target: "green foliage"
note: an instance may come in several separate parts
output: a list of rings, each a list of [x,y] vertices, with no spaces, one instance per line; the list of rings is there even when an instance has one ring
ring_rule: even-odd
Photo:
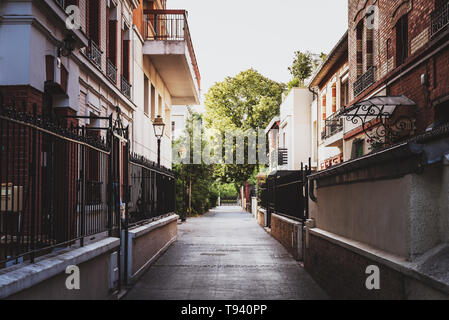
[[[288,68],[293,78],[288,85],[288,89],[290,90],[294,87],[301,87],[305,86],[305,80],[309,78],[315,70],[319,67],[320,64],[326,60],[328,54],[322,53],[318,57],[309,51],[304,52],[296,51],[294,60],[291,67]]]
[[[205,102],[206,112],[204,119],[208,127],[216,129],[224,135],[224,133],[238,129],[244,131],[251,129],[256,130],[263,129],[268,125],[272,118],[279,114],[279,108],[282,101],[282,94],[285,89],[285,85],[271,80],[263,76],[253,69],[249,69],[240,73],[234,77],[228,77],[223,82],[217,83],[207,91]],[[215,167],[216,175],[225,183],[234,183],[241,186],[252,174],[256,165],[244,164],[246,165],[219,165]],[[247,163],[247,155],[245,155],[245,163]]]
[[[294,79],[298,79],[300,85],[304,85],[305,80],[310,77],[313,71],[313,67],[314,67],[313,63],[314,61],[312,53],[308,51],[304,52],[304,53],[300,51],[296,51],[294,60],[292,65],[289,70]]]
[[[177,179],[177,211],[181,215],[184,205],[189,216],[205,213],[217,204],[218,195],[216,197],[211,188],[216,181],[214,174],[214,166],[202,163],[200,164],[177,164],[173,166]],[[194,120],[202,120],[201,114],[189,110],[189,116],[186,122],[185,136],[174,142],[174,150],[179,150],[178,145],[184,142],[191,145],[193,144],[193,124]],[[191,210],[189,213],[189,188],[191,186]],[[193,151],[190,154],[190,163],[193,163]],[[204,148],[207,141],[202,141],[202,147]],[[185,190],[184,204],[183,202],[183,190]],[[191,142],[184,141],[190,137]]]

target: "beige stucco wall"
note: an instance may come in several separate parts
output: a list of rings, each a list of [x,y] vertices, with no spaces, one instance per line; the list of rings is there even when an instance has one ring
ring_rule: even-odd
[[[168,245],[172,243],[177,237],[177,219],[171,221],[171,222],[160,227],[152,230],[144,235],[133,238],[132,264],[132,275],[135,276],[141,269],[145,267],[148,262],[153,260],[158,254],[162,250]]]
[[[315,192],[318,199],[317,203],[310,202],[310,217],[315,220],[317,228],[348,238],[405,258],[411,260],[441,243],[448,242],[449,237],[448,218],[448,170],[439,165],[425,170],[423,174],[411,174],[398,179],[375,181],[319,188]]]
[[[316,210],[311,210],[311,217],[316,220],[316,226],[321,229],[358,241],[365,243],[386,251],[403,256],[407,256],[408,252],[406,237],[407,231],[407,224],[406,219],[409,206],[409,193],[410,185],[409,178],[403,178],[394,180],[352,184],[335,186],[317,189],[316,193],[318,201]],[[404,191],[398,194],[397,190]]]
[[[8,297],[9,300],[102,300],[114,298],[113,293],[109,288],[110,274],[110,265],[111,253],[106,253],[93,259],[79,265],[80,273],[80,290],[67,290],[65,283],[68,275],[63,272],[54,277],[44,281],[39,284],[12,296]]]

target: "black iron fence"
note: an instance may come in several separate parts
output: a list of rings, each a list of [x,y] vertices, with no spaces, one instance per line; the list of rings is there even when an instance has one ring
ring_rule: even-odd
[[[131,226],[145,223],[158,217],[170,214],[176,211],[176,182],[174,174],[172,171],[159,166],[155,163],[148,160],[143,157],[133,154],[130,158],[130,193],[129,216],[128,224]]]
[[[119,217],[115,215],[113,206],[108,204],[111,196],[109,171],[111,164],[111,140],[103,141],[97,136],[88,136],[85,130],[73,127],[69,128],[55,118],[43,116],[38,110],[38,105],[31,106],[24,104],[18,107],[12,102],[7,105],[3,104],[0,96],[0,137],[1,141],[0,160],[1,201],[0,208],[0,268],[26,260],[34,261],[35,257],[48,253],[58,247],[65,247],[78,243],[83,244],[83,238],[105,232],[111,234],[118,226]]]
[[[35,258],[51,252],[59,248],[84,245],[84,239],[100,236],[120,236],[122,227],[127,233],[128,227],[165,215],[175,212],[175,178],[173,172],[135,155],[130,155],[129,150],[128,128],[112,125],[112,117],[102,118],[105,122],[109,120],[109,126],[105,128],[88,128],[78,125],[78,120],[88,117],[72,117],[60,118],[53,114],[47,116],[43,114],[36,104],[32,106],[25,104],[17,107],[14,102],[3,104],[0,92],[0,196],[0,269],[26,261],[34,262]],[[100,130],[104,130],[106,138],[102,140]]]
[[[258,187],[258,205],[266,210],[267,218],[267,226],[271,227],[271,214],[274,213],[298,220],[303,222],[308,219],[308,200],[307,196],[309,187],[308,185],[307,176],[311,173],[310,166],[303,167],[301,171],[278,171],[269,175],[265,183]]]

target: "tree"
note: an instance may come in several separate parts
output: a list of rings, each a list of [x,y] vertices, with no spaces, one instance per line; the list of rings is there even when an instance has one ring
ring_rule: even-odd
[[[326,60],[327,56],[324,52],[319,55],[314,54],[309,51],[304,52],[296,51],[294,60],[291,67],[288,68],[293,78],[288,84],[289,90],[293,87],[301,86],[301,87],[305,86],[305,80],[309,78],[312,74],[320,65],[320,64]]]
[[[214,192],[212,186],[216,183],[216,179],[214,175],[214,165],[207,165],[203,163],[199,164],[193,164],[193,154],[191,151],[189,164],[174,164],[173,169],[177,178],[177,210],[180,215],[185,205],[189,215],[201,214],[205,213],[212,207],[216,205],[218,197],[218,192]],[[180,150],[179,145],[192,145],[193,141],[193,125],[194,121],[202,121],[202,115],[189,109],[189,115],[186,122],[186,127],[184,131],[184,136],[180,138],[173,143],[173,150]],[[183,203],[182,199],[184,187],[186,190],[186,196]],[[207,141],[202,141],[202,148],[204,148]],[[183,183],[185,180],[185,186]]]
[[[254,130],[263,129],[267,126],[272,119],[279,114],[279,108],[282,101],[282,94],[285,89],[285,85],[269,79],[265,77],[253,69],[249,69],[240,73],[234,77],[228,77],[222,82],[217,83],[207,91],[205,102],[206,111],[204,119],[207,126],[215,129],[223,134],[233,130],[238,130],[245,131],[250,129]],[[247,164],[243,165],[220,165],[216,166],[216,173],[224,183],[230,183],[243,184],[254,173],[256,165],[252,164]]]
[[[299,80],[299,85],[303,86],[306,79],[310,77],[313,71],[313,64],[314,60],[311,52],[307,51],[306,52],[296,51],[294,60],[292,65],[289,70],[294,79]]]

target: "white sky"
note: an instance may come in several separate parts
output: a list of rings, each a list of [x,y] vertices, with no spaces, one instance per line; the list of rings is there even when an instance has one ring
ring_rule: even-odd
[[[186,9],[189,13],[189,25],[202,79],[201,101],[205,100],[204,95],[213,84],[221,81],[228,76],[233,76],[242,71],[252,67],[268,78],[285,83],[291,79],[288,69],[293,60],[294,51],[299,50],[304,51],[308,50],[317,53],[330,51],[347,30],[347,0],[192,0],[167,0],[168,9]]]

